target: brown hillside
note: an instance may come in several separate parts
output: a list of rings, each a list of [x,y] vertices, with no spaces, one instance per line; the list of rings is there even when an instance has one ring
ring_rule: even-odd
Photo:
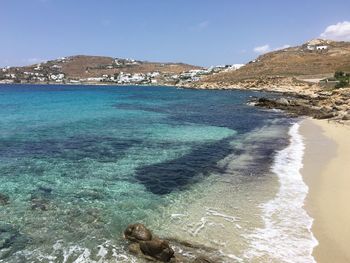
[[[109,75],[113,76],[114,74],[122,72],[127,73],[139,73],[158,72],[163,73],[176,74],[193,69],[199,69],[200,67],[190,65],[181,63],[160,63],[122,59],[109,57],[97,56],[91,56],[80,55],[49,61],[45,63],[41,63],[40,67],[42,67],[44,71],[50,73],[55,72],[64,73],[69,78],[77,78],[100,77],[103,75]],[[33,71],[37,65],[31,65],[33,66],[21,67],[22,71]]]
[[[248,79],[253,79],[263,77],[273,77],[278,76],[289,77],[293,77],[309,75],[332,74],[337,70],[350,71],[350,42],[337,42],[325,40],[313,40],[302,45],[268,53],[258,57],[256,60],[250,62],[243,67],[235,71],[219,73],[219,74],[209,76],[202,81],[205,82],[236,82]],[[328,48],[323,49],[324,45]],[[316,48],[313,50],[309,49]]]

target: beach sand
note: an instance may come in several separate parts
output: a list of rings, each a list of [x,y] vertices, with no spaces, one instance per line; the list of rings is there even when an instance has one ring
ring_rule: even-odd
[[[307,119],[302,122],[300,131],[304,138],[306,147],[304,158],[304,166],[301,172],[305,182],[309,186],[309,191],[305,206],[307,211],[314,219],[312,230],[319,244],[314,250],[313,254],[317,262],[326,263],[332,262],[337,263],[350,262],[350,251],[349,247],[350,241],[350,126],[340,124],[332,122]]]

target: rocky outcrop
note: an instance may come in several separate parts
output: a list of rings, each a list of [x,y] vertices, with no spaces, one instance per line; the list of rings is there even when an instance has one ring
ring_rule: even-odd
[[[153,260],[163,262],[169,262],[174,256],[174,251],[169,245],[168,241],[157,238],[152,235],[151,231],[146,228],[143,224],[133,224],[128,226],[124,232],[124,238],[132,242],[129,246],[129,251],[134,254],[145,258],[149,260]]]
[[[322,91],[309,95],[292,94],[288,93],[282,97],[274,98],[254,98],[250,100],[249,104],[260,107],[271,109],[279,109],[287,112],[294,116],[310,116],[317,119],[330,119],[340,121],[345,121],[350,120],[350,88],[341,89],[330,91]]]
[[[186,241],[171,239],[166,240],[155,236],[142,224],[133,224],[128,226],[124,232],[124,238],[131,242],[128,247],[130,253],[150,261],[178,263],[207,263],[222,262],[220,261],[211,259],[202,253],[218,252],[210,248],[196,244],[193,244]],[[176,247],[178,253],[170,246],[170,242]],[[179,253],[184,252],[186,253]]]
[[[269,91],[284,92],[294,92],[311,93],[321,88],[316,83],[311,83],[304,81],[300,80],[294,77],[276,76],[261,76],[252,78],[240,80],[232,80],[228,81],[224,79],[219,79],[214,82],[203,80],[196,82],[189,83],[183,87],[186,87],[196,89],[230,89],[253,90]]]

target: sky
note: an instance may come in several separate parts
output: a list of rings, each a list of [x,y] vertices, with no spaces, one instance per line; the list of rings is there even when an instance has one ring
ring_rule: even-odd
[[[224,64],[246,63],[263,53],[285,47],[298,45],[312,39],[321,37],[330,39],[350,41],[350,0],[323,1],[319,0],[295,0],[291,1],[279,0],[0,0],[0,66],[15,66],[31,64],[60,57],[82,54],[87,55],[102,55],[114,57],[163,62],[181,62],[204,66]]]

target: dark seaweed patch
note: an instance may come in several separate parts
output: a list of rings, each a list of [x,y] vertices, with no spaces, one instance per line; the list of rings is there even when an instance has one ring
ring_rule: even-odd
[[[91,136],[77,136],[59,140],[50,140],[30,141],[6,140],[8,141],[0,140],[0,157],[12,158],[10,157],[19,158],[23,157],[40,158],[53,158],[76,161],[86,158],[97,160],[101,162],[112,162],[122,157],[126,150],[136,144],[141,142],[138,140],[126,140],[118,138]]]
[[[198,176],[207,174],[214,171],[221,172],[216,163],[230,153],[231,149],[229,146],[229,138],[218,142],[203,145],[195,146],[192,152],[179,158],[161,163],[151,165],[142,167],[136,171],[135,178],[145,186],[150,191],[155,194],[161,195],[168,194],[175,190],[181,190],[187,185],[194,183],[199,180]]]

